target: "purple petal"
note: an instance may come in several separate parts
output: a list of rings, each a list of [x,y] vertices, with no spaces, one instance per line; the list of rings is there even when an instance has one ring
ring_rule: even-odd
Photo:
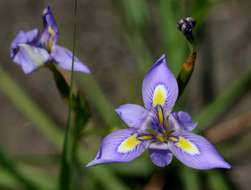
[[[164,167],[170,164],[172,160],[172,153],[168,150],[161,150],[153,149],[149,149],[149,151],[150,157],[153,163],[159,167]]]
[[[184,130],[177,132],[176,133],[178,140],[177,142],[170,142],[169,144],[171,152],[184,164],[192,168],[199,169],[225,168],[229,168],[231,167],[219,154],[212,144],[207,141],[204,137],[194,134]]]
[[[51,10],[49,6],[48,7],[44,9],[43,13],[43,17],[44,29],[41,35],[40,40],[40,44],[47,49],[49,50],[47,51],[51,51],[56,44],[58,40],[59,36],[58,28],[54,17]]]
[[[181,129],[189,131],[192,131],[197,125],[197,123],[194,123],[191,117],[188,113],[181,111],[179,112],[174,112],[170,114],[169,119],[170,122],[174,129]]]
[[[146,148],[147,146],[147,142],[145,141],[139,141],[135,139],[136,131],[136,130],[131,128],[129,129],[124,129],[115,131],[110,134],[104,138],[102,142],[99,150],[94,160],[87,164],[87,167],[96,165],[97,164],[109,163],[118,162],[128,162],[136,158],[142,154]],[[127,142],[130,137],[130,143],[126,144],[128,145],[127,147],[125,142]]]
[[[28,74],[32,72],[39,67],[45,64],[50,58],[50,57],[47,51],[41,48],[39,48],[25,44],[19,44],[19,47],[16,54],[13,59],[13,61],[17,64],[21,66],[25,74]]]
[[[54,32],[58,34],[58,29],[55,19],[51,10],[50,6],[48,6],[44,9],[43,14],[43,20],[44,28],[52,27],[50,28],[53,29]]]
[[[175,103],[176,100],[178,95],[178,87],[177,82],[174,75],[172,73],[167,66],[166,61],[165,55],[162,55],[151,68],[146,75],[143,81],[142,88],[142,94],[144,103],[146,108],[149,110],[156,106],[156,105],[160,105],[163,106],[165,113],[170,112]]]
[[[133,104],[124,104],[126,105],[122,105],[115,110],[120,117],[129,127],[138,128],[143,124],[149,113],[146,109],[141,106]]]
[[[72,56],[73,56],[72,52],[65,48],[58,45],[56,45],[53,49],[51,53],[51,55],[61,68],[71,71],[72,65]],[[89,68],[85,65],[76,57],[74,57],[74,69],[72,70],[86,73],[90,73],[90,72]]]
[[[19,48],[19,44],[23,44],[25,43],[29,44],[30,43],[36,39],[38,37],[39,33],[38,29],[33,29],[33,30],[26,32],[20,31],[14,39],[11,44],[11,58],[13,58],[17,52],[18,51],[17,49]]]

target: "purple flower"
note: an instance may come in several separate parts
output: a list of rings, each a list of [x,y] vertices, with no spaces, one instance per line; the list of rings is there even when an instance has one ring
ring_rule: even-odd
[[[194,134],[191,132],[196,126],[189,114],[183,111],[177,112],[171,112],[174,105],[177,99],[178,93],[178,86],[175,78],[167,66],[164,54],[151,68],[146,75],[142,87],[142,94],[145,107],[133,104],[125,104],[116,109],[116,111],[121,118],[129,127],[128,129],[116,130],[104,138],[95,159],[86,166],[93,166],[97,164],[120,162],[127,162],[139,157],[147,148],[151,159],[154,164],[162,168],[171,162],[173,155],[184,164],[190,167],[198,169],[225,168],[229,168],[231,167],[218,153],[212,144],[209,143],[204,137]]]
[[[44,65],[50,61],[54,61],[60,67],[66,70],[71,70],[72,60],[73,55],[71,51],[61,46],[57,45],[57,43],[59,36],[58,28],[50,7],[49,6],[43,10],[43,19],[44,29],[40,33],[38,29],[34,29],[28,32],[20,31],[15,38],[11,44],[11,48],[10,52],[12,60],[17,64],[21,66],[25,74],[29,74],[38,68]],[[74,57],[74,71],[77,71],[86,73],[90,73],[89,68],[85,65],[76,57]]]

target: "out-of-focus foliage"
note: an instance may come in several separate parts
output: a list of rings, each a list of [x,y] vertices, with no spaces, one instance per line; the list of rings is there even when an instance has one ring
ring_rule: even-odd
[[[116,0],[104,2],[78,1],[78,18],[73,17],[74,1],[65,1],[59,2],[47,1],[56,11],[56,15],[61,32],[61,39],[67,44],[72,44],[72,37],[73,21],[77,23],[76,46],[77,52],[82,58],[86,57],[86,63],[92,68],[93,74],[89,76],[81,74],[75,74],[74,101],[76,105],[72,107],[78,114],[74,116],[77,124],[77,129],[73,135],[75,140],[74,159],[74,172],[73,180],[78,189],[99,189],[116,190],[139,189],[153,189],[159,184],[163,185],[158,189],[207,189],[214,190],[237,189],[228,171],[196,171],[182,166],[177,162],[163,169],[156,169],[146,156],[131,163],[100,166],[86,169],[85,164],[92,159],[94,155],[101,138],[115,128],[125,127],[115,114],[114,109],[119,103],[132,102],[138,102],[142,77],[155,59],[163,53],[167,53],[170,67],[177,76],[189,53],[189,46],[185,39],[176,27],[176,22],[181,18],[187,16],[193,16],[198,23],[194,34],[197,39],[196,49],[198,53],[198,58],[195,64],[194,73],[177,107],[191,109],[195,116],[199,126],[197,131],[207,134],[205,128],[211,126],[231,110],[238,110],[235,105],[249,92],[251,84],[250,63],[245,69],[239,62],[249,61],[250,57],[242,58],[250,45],[249,41],[240,38],[236,43],[235,57],[237,66],[224,65],[218,70],[214,70],[212,51],[222,46],[212,47],[213,43],[228,43],[220,40],[220,34],[211,32],[213,23],[210,19],[216,19],[213,26],[218,30],[226,25],[220,19],[224,19],[236,6],[235,2],[204,0],[181,1],[171,0],[158,0],[154,1],[138,0]],[[20,28],[28,29],[34,27],[35,21],[39,19],[40,13],[45,6],[44,1],[12,1],[6,2],[0,2],[2,9],[6,9],[2,14],[6,14],[7,9],[13,17],[5,19],[1,30],[2,37],[0,77],[0,101],[8,101],[30,124],[26,128],[31,130],[35,129],[45,140],[44,144],[48,144],[52,153],[43,155],[34,163],[31,158],[22,160],[18,159],[18,155],[25,155],[21,151],[17,153],[6,145],[0,144],[0,189],[55,189],[58,185],[59,168],[66,122],[65,109],[68,105],[65,101],[60,102],[60,96],[56,93],[47,92],[48,84],[52,85],[54,89],[58,88],[64,98],[68,98],[69,92],[67,84],[70,74],[52,69],[55,79],[55,83],[48,71],[40,71],[42,76],[36,75],[24,77],[15,65],[10,62],[7,50],[14,35]],[[234,146],[229,147],[228,142],[220,142],[219,146],[230,161],[234,161],[236,154],[242,155],[244,150],[250,150],[249,134],[238,134],[230,140]],[[243,35],[249,36],[250,23],[245,27],[239,27],[238,32],[225,29],[225,33]],[[229,76],[232,80],[224,83],[220,91],[217,89],[224,75],[228,75],[230,69],[242,76]],[[95,31],[100,29],[91,27],[98,24],[101,28],[99,35],[103,32],[111,38],[100,37]],[[1,134],[5,135],[5,131],[13,126],[2,123],[1,128]],[[26,143],[37,145],[31,133]],[[24,21],[18,18],[22,14],[30,23]],[[55,102],[58,116],[52,111]],[[11,110],[8,114],[8,120],[12,119]],[[48,79],[43,86],[41,80],[45,80],[48,75]],[[119,29],[110,30],[115,24]],[[202,88],[194,80],[201,81]],[[23,122],[13,122],[17,125],[23,125]],[[103,17],[108,17],[108,20],[99,20]],[[250,4],[246,1],[242,1],[243,5]],[[213,85],[214,89],[204,90]],[[242,22],[248,22],[246,18],[242,18]],[[224,60],[222,56],[217,63]],[[1,113],[6,112],[2,106]],[[228,19],[236,24],[233,18]],[[235,170],[235,162],[233,162],[233,170]],[[36,86],[31,88],[33,81]],[[42,104],[47,99],[47,105]],[[17,141],[10,136],[11,141]],[[218,71],[220,77],[215,76]],[[116,31],[121,34],[112,33]],[[241,9],[246,9],[240,5]]]

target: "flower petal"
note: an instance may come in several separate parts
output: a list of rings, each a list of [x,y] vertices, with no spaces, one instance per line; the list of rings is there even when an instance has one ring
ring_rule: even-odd
[[[11,44],[11,58],[13,58],[17,52],[19,47],[19,44],[27,43],[31,43],[33,41],[38,37],[39,33],[38,29],[34,29],[32,30],[31,30],[27,32],[20,31],[14,39]]]
[[[141,106],[133,104],[125,104],[123,105],[122,105],[115,110],[116,112],[120,117],[129,127],[138,128],[142,125],[149,114],[149,113],[146,109]]]
[[[39,67],[45,64],[50,58],[50,57],[47,51],[41,48],[39,48],[25,44],[19,44],[19,47],[16,54],[13,59],[13,61],[17,64],[21,66],[25,74],[28,74],[32,72]]]
[[[50,7],[49,6],[45,8],[43,12],[43,19],[44,29],[41,35],[40,40],[41,45],[50,51],[51,51],[56,44],[58,40],[59,36],[58,28],[54,17]]]
[[[95,159],[89,163],[88,162],[87,167],[96,165],[97,164],[109,163],[118,162],[128,162],[136,158],[142,154],[146,148],[147,146],[147,141],[141,141],[136,138],[136,130],[131,128],[129,129],[124,129],[115,131],[110,134],[104,138]]]
[[[179,112],[174,112],[170,114],[169,119],[170,122],[174,129],[181,129],[189,131],[192,131],[197,125],[197,123],[194,123],[191,117],[188,113],[181,111]]]
[[[180,131],[179,131],[174,135],[178,136],[176,142],[170,142],[169,144],[171,152],[184,164],[192,168],[199,169],[225,168],[230,168],[231,166],[225,161],[223,159],[219,154],[212,144],[207,141],[204,137],[194,134],[184,130]]]
[[[55,19],[51,10],[50,6],[48,6],[44,9],[43,14],[43,20],[44,28],[47,29],[49,28],[55,32],[55,34],[59,35],[58,34],[58,29]]]
[[[153,163],[159,167],[164,167],[170,164],[172,160],[172,153],[168,150],[151,149],[149,149],[149,151],[150,157]]]
[[[165,113],[170,112],[176,101],[178,94],[178,87],[177,82],[174,76],[167,66],[166,61],[165,55],[162,55],[157,61],[151,68],[146,75],[143,81],[142,88],[142,93],[143,99],[146,109],[151,110],[153,106],[154,107],[158,105],[159,105],[163,106],[164,110]]]
[[[65,48],[58,45],[56,45],[53,49],[51,53],[52,58],[56,59],[55,60],[61,68],[71,71],[72,63],[72,56],[73,56],[72,52]],[[86,73],[90,73],[90,72],[89,68],[85,65],[76,57],[74,57],[74,69],[72,70]]]

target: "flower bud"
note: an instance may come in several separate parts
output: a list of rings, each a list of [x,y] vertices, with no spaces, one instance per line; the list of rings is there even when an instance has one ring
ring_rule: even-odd
[[[193,43],[194,40],[192,32],[196,24],[196,21],[191,17],[187,17],[185,18],[180,20],[177,24],[178,29],[183,33],[189,42]]]

